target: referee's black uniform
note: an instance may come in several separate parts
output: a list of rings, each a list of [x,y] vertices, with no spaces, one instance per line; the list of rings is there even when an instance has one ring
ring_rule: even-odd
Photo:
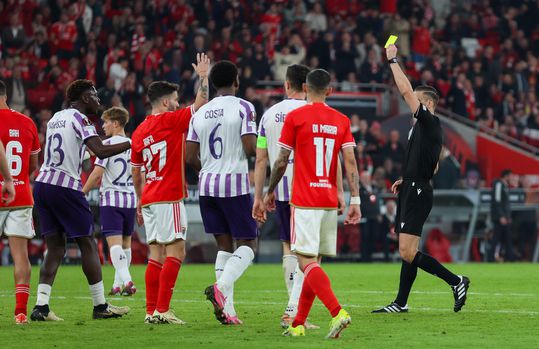
[[[421,104],[413,116],[417,120],[410,133],[403,168],[403,181],[399,189],[396,223],[396,233],[401,232],[421,236],[423,226],[431,210],[433,203],[433,190],[430,183],[439,160],[443,139],[443,134],[439,118],[432,114],[425,105]]]

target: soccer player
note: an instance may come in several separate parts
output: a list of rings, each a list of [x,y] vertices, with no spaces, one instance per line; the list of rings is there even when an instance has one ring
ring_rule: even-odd
[[[5,234],[8,239],[11,253],[14,263],[15,295],[16,299],[15,316],[16,324],[27,324],[27,304],[29,295],[31,270],[27,248],[28,240],[35,236],[33,224],[32,215],[33,200],[31,192],[29,175],[37,168],[38,154],[41,149],[36,126],[30,118],[9,108],[7,104],[6,85],[0,80],[0,141],[6,145],[8,170],[5,174],[0,175],[3,187],[6,182],[11,182],[16,191],[15,200],[5,206],[0,204],[0,235]]]
[[[129,149],[124,152],[106,159],[97,159],[93,170],[83,188],[85,195],[101,181],[100,196],[100,217],[103,237],[105,236],[108,244],[112,263],[115,269],[114,283],[109,295],[120,295],[129,296],[137,292],[129,271],[131,256],[131,237],[134,227],[136,208],[135,194],[132,181],[130,161],[131,157],[131,150]],[[104,133],[108,138],[103,144],[116,144],[130,141],[125,134],[124,128],[129,119],[128,111],[120,107],[112,107],[104,112],[102,116]]]
[[[306,78],[305,90],[308,104],[289,112],[285,120],[279,143],[281,149],[272,169],[269,186],[264,201],[269,210],[275,209],[275,189],[286,171],[291,152],[294,151],[294,166],[291,203],[291,250],[297,255],[300,267],[305,275],[296,317],[283,334],[289,336],[305,336],[304,324],[314,300],[317,296],[333,316],[327,338],[337,338],[343,329],[351,323],[351,317],[340,305],[332,290],[329,279],[318,263],[321,255],[336,256],[337,218],[339,202],[337,177],[339,152],[342,152],[346,172],[351,194],[351,200],[345,224],[357,224],[361,216],[358,182],[359,178],[353,148],[355,144],[350,128],[350,120],[344,115],[326,105],[324,100],[331,93],[330,74],[321,68],[310,72]]]
[[[194,104],[178,110],[179,86],[165,81],[152,82],[148,89],[148,95],[152,108],[151,112],[135,131],[132,137],[132,149],[131,158],[133,181],[137,197],[137,223],[145,225],[147,242],[151,248],[145,276],[146,294],[146,310],[145,323],[164,323],[181,325],[185,323],[178,318],[170,308],[170,303],[173,291],[181,265],[185,257],[185,242],[187,230],[187,219],[183,200],[187,195],[184,168],[185,138],[193,113],[208,101],[209,90],[208,83],[209,58],[204,54],[197,54],[197,65],[193,64],[194,69],[200,80],[200,86]],[[145,169],[145,177],[143,178],[141,171],[143,165]]]
[[[255,170],[255,198],[253,208],[253,218],[265,222],[265,208],[263,204],[263,189],[266,176],[266,170],[268,162],[272,165],[278,157],[279,149],[278,142],[286,115],[291,111],[306,104],[303,88],[309,68],[302,65],[292,65],[287,68],[284,88],[287,98],[268,109],[261,118],[258,133]],[[297,312],[297,307],[303,281],[303,274],[299,268],[297,257],[290,251],[290,191],[292,187],[293,161],[293,152],[289,159],[289,165],[282,179],[278,184],[276,194],[276,216],[279,223],[279,237],[282,242],[283,250],[283,258],[282,263],[285,283],[289,297],[289,301],[281,320],[281,326],[287,328],[292,322]],[[319,327],[308,323],[305,327],[313,329]]]
[[[433,191],[430,182],[437,166],[442,145],[442,130],[439,118],[434,115],[438,99],[438,95],[435,89],[429,86],[420,86],[413,90],[410,83],[397,62],[397,49],[396,45],[390,45],[385,51],[397,86],[415,118],[415,123],[410,134],[403,169],[403,178],[396,181],[391,188],[394,194],[398,193],[398,198],[396,224],[396,231],[399,235],[399,251],[402,261],[399,289],[396,300],[387,306],[372,312],[379,313],[396,313],[408,311],[407,300],[419,268],[444,280],[452,289],[454,297],[454,312],[460,311],[466,300],[467,292],[470,282],[467,277],[455,275],[443,266],[434,258],[418,250],[423,226],[430,212],[433,202]]]
[[[234,285],[254,259],[254,251],[258,232],[256,224],[251,215],[252,200],[250,195],[247,158],[256,154],[256,121],[255,109],[251,103],[235,96],[239,83],[237,66],[228,61],[220,61],[213,66],[210,73],[210,80],[216,91],[216,97],[197,112],[191,123],[188,136],[187,151],[188,163],[199,172],[199,200],[202,219],[206,233],[214,235],[219,249],[215,263],[216,283],[206,288],[205,293],[207,297],[213,304],[217,320],[224,324],[241,324],[233,305],[233,293]]]
[[[129,307],[118,307],[111,305],[105,300],[101,266],[96,244],[93,235],[93,219],[89,206],[82,191],[81,171],[84,154],[87,146],[98,158],[106,158],[123,152],[130,148],[129,142],[108,145],[104,145],[86,115],[97,114],[100,105],[96,89],[90,80],[74,80],[66,90],[67,108],[54,114],[47,124],[46,141],[44,161],[34,185],[35,206],[40,217],[41,235],[46,242],[47,250],[40,271],[37,302],[31,315],[32,321],[56,321],[63,320],[50,311],[49,304],[51,290],[57,271],[64,257],[67,237],[75,240],[81,252],[82,268],[88,282],[93,304],[93,319],[100,319],[121,317],[129,311]]]

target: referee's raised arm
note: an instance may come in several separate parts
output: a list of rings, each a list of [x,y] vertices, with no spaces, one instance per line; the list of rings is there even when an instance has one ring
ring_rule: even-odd
[[[420,102],[417,96],[415,95],[411,84],[398,63],[397,54],[397,47],[394,45],[390,45],[386,50],[386,55],[397,86],[401,94],[405,100],[410,109],[413,114],[419,109]]]

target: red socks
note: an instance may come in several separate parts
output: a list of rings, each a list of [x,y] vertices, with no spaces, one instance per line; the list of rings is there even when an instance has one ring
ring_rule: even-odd
[[[163,266],[161,273],[159,277],[159,288],[157,300],[157,306],[156,308],[158,312],[163,313],[168,311],[170,307],[170,302],[172,297],[173,291],[177,278],[182,263],[179,259],[172,257],[167,257]]]
[[[22,313],[26,315],[27,315],[27,305],[30,292],[30,286],[27,284],[18,284],[17,283],[15,292],[16,300],[15,315]]]
[[[319,298],[329,311],[332,317],[335,317],[341,309],[340,305],[331,288],[330,280],[327,275],[316,261],[307,265],[304,270],[304,282],[298,306],[298,312],[293,323],[293,327],[304,324],[313,302],[315,295]]]
[[[152,315],[155,310],[157,302],[158,295],[160,282],[160,275],[163,268],[162,264],[154,260],[150,259],[148,263],[145,275],[146,297],[146,314]]]

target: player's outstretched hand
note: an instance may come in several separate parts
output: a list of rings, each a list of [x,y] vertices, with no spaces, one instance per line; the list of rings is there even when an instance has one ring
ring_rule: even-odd
[[[256,198],[255,199],[252,211],[252,217],[257,221],[264,224],[267,219],[266,212],[266,208],[262,199]]]
[[[136,221],[139,226],[143,226],[144,224],[143,216],[142,213],[142,209],[140,203],[137,204],[136,213]]]
[[[197,56],[197,63],[195,66],[194,62],[192,65],[196,73],[200,78],[204,78],[208,77],[210,65],[210,60],[208,56],[204,53],[198,53]]]
[[[275,211],[276,207],[275,200],[275,194],[273,193],[271,193],[267,192],[264,198],[264,204],[266,208],[266,210],[271,212]]]
[[[1,196],[3,205],[7,205],[14,201],[15,197],[15,191],[13,183],[13,181],[4,181],[4,184],[2,185]]]
[[[391,190],[394,195],[396,195],[398,194],[400,185],[401,185],[403,180],[402,179],[398,179],[400,180],[394,181],[396,182],[392,185]]]
[[[346,207],[344,196],[344,193],[339,192],[338,195],[338,216],[342,215],[343,214]]]
[[[347,215],[344,221],[344,224],[349,225],[359,224],[361,217],[361,210],[359,205],[350,205]]]
[[[389,45],[386,49],[386,56],[388,60],[389,60],[396,57],[397,55],[397,47],[393,44],[391,45]]]

